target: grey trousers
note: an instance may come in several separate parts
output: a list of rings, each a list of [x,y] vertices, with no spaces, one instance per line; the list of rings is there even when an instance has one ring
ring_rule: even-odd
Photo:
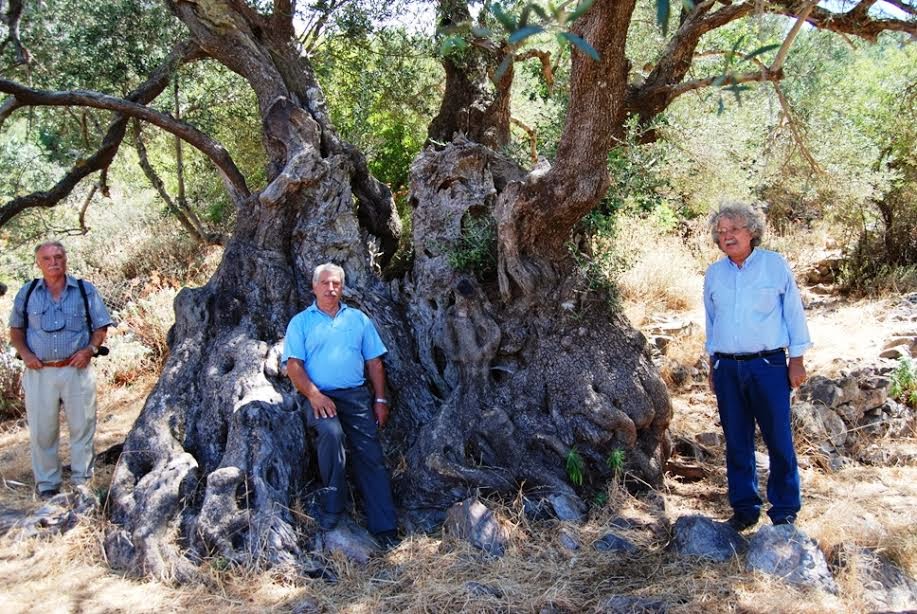
[[[330,418],[316,418],[310,403],[306,400],[304,405],[309,428],[315,432],[319,470],[324,488],[321,499],[322,507],[326,513],[337,514],[344,512],[347,451],[351,454],[356,483],[363,499],[367,518],[367,528],[374,534],[397,529],[397,520],[392,495],[390,478],[384,463],[383,453],[378,437],[376,422],[371,406],[371,396],[365,387],[345,389],[322,391],[335,402],[337,416]]]
[[[41,369],[25,369],[22,378],[29,429],[32,466],[37,488],[40,492],[49,491],[60,487],[62,479],[59,452],[59,416],[61,403],[64,407],[70,434],[71,480],[74,484],[86,483],[92,478],[94,459],[93,439],[96,426],[96,379],[91,367],[80,369],[72,367],[45,367]]]

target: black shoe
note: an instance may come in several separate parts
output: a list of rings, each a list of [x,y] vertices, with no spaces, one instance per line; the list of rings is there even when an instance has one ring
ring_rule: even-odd
[[[60,493],[59,488],[53,488],[51,489],[42,491],[38,491],[37,495],[39,499],[45,501],[49,500]]]
[[[402,539],[398,535],[397,530],[389,530],[391,531],[386,531],[373,535],[381,548],[386,551],[393,549],[399,545]]]
[[[752,527],[758,523],[758,517],[740,516],[742,515],[734,514],[724,523],[726,524],[738,532],[740,532]]]
[[[333,530],[338,524],[341,517],[341,513],[332,513],[323,511],[319,511],[317,521],[320,528],[325,531]]]
[[[773,526],[788,525],[794,525],[796,518],[793,514],[785,517],[772,520]]]

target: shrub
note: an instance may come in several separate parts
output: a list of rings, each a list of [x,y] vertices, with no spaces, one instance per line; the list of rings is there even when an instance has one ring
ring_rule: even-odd
[[[23,418],[25,413],[21,389],[22,362],[14,358],[12,352],[1,351],[0,356],[0,421]]]
[[[901,358],[897,368],[892,374],[889,395],[895,399],[913,408],[917,408],[917,362],[907,358]]]
[[[467,215],[463,220],[461,240],[458,245],[448,251],[447,255],[450,266],[457,270],[472,274],[481,279],[485,278],[494,274],[496,270],[497,256],[496,233],[496,223],[490,215],[477,216]]]

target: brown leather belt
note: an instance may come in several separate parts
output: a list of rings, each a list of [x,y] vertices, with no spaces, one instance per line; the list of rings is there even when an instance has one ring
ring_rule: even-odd
[[[68,357],[68,359],[56,361],[42,361],[43,367],[64,367],[69,366],[70,360]]]

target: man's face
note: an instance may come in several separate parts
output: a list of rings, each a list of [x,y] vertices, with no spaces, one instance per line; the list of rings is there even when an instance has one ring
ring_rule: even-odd
[[[329,306],[335,306],[339,303],[343,286],[342,282],[339,275],[330,271],[323,271],[320,275],[318,282],[313,284],[313,291],[320,306],[324,307]]]
[[[723,217],[719,220],[716,226],[718,244],[721,250],[732,260],[740,263],[744,261],[752,251],[751,243],[752,239],[751,232],[748,230],[746,221],[740,218],[736,219],[728,218]]]
[[[45,279],[49,279],[60,278],[66,274],[66,268],[67,260],[64,251],[59,247],[51,245],[40,248],[36,255],[36,262]]]

